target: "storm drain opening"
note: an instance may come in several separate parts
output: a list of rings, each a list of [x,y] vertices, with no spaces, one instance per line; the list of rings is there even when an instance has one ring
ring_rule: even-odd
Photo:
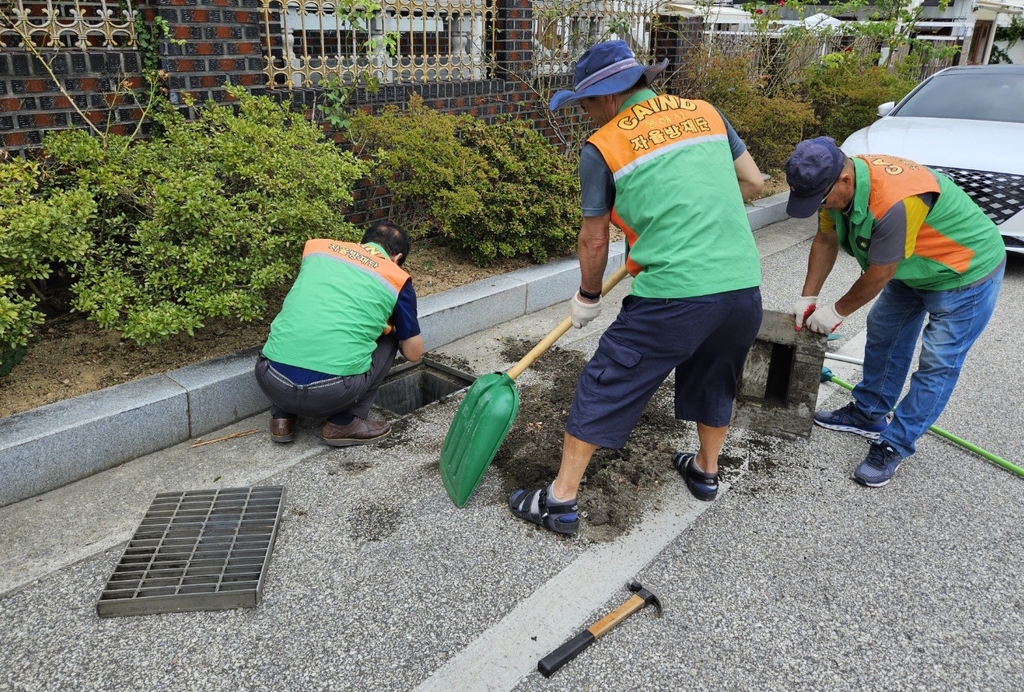
[[[472,384],[476,377],[426,358],[414,363],[405,363],[395,366],[390,372],[379,389],[375,404],[397,415],[404,415],[437,401]]]
[[[130,541],[97,602],[97,612],[100,617],[251,607],[259,605],[269,561],[281,520],[284,492],[282,485],[163,493],[157,495]]]
[[[793,373],[793,367],[795,355],[795,349],[791,346],[783,344],[773,343],[771,347],[771,356],[764,395],[765,402],[784,407],[788,405],[790,386]]]

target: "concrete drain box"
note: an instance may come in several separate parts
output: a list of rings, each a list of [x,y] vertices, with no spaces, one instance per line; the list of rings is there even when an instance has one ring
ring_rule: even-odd
[[[97,603],[97,612],[100,617],[250,607],[259,604],[270,558],[280,523],[284,493],[282,486],[269,486],[165,493],[157,495],[110,577]]]
[[[772,434],[781,433],[805,437],[810,437],[827,341],[826,337],[803,330],[797,333],[794,329],[794,319],[791,314],[765,310],[759,334],[748,356],[740,382],[732,423],[739,426]]]
[[[419,362],[399,364],[393,368],[379,389],[375,405],[398,415],[404,415],[471,385],[476,377],[424,357]]]

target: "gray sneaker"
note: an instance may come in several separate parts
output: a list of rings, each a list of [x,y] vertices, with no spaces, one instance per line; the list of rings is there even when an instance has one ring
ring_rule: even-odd
[[[880,434],[887,428],[888,423],[886,417],[874,422],[869,420],[857,410],[855,403],[852,402],[841,408],[830,412],[819,412],[815,414],[814,419],[815,424],[828,429],[845,432],[849,432],[860,435],[871,440],[877,440]]]
[[[890,445],[886,441],[870,443],[868,453],[853,473],[853,479],[862,485],[868,487],[882,487],[890,481],[902,460],[900,454]]]

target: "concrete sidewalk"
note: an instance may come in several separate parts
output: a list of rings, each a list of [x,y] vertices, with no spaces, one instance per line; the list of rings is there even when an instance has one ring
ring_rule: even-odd
[[[160,374],[0,419],[0,506],[26,499],[139,457],[209,433],[268,408],[269,402],[256,384],[251,371],[259,348],[252,349]],[[569,258],[495,277],[425,297],[419,302],[419,315],[427,352],[469,335],[568,300],[579,285],[578,261]],[[784,218],[788,192],[758,201],[747,207],[748,219],[755,230]],[[607,274],[612,273],[623,261],[625,245],[618,241],[610,252]]]
[[[1011,690],[1024,688],[1024,601],[1015,588],[1024,567],[1024,480],[938,438],[927,436],[890,487],[873,492],[852,484],[848,475],[865,450],[861,438],[816,429],[809,440],[785,441],[733,430],[725,451],[746,463],[730,474],[728,490],[713,504],[695,502],[679,481],[652,492],[635,529],[611,542],[596,541],[586,524],[575,538],[562,539],[509,516],[503,477],[491,468],[465,509],[450,503],[437,475],[438,450],[460,400],[453,397],[410,414],[386,445],[338,450],[321,446],[310,423],[292,446],[273,445],[265,433],[265,414],[245,418],[215,433],[259,427],[261,433],[198,448],[182,443],[0,510],[0,651],[0,689],[79,690],[383,690],[974,689]],[[95,603],[124,546],[157,491],[253,485],[285,485],[286,513],[259,608],[101,620],[95,615]],[[1016,463],[1024,457],[1017,336],[1012,325],[1024,295],[1024,263],[1011,262],[996,317],[967,361],[958,390],[938,424]],[[765,278],[762,290],[766,309],[785,310],[802,283],[812,224],[791,219],[756,231]],[[547,681],[535,672],[536,660],[629,596],[622,585],[634,575],[660,595],[665,617],[637,614]],[[564,317],[565,306],[556,304],[431,350],[483,372],[506,369],[500,345],[508,339],[540,337]],[[606,309],[599,322],[563,337],[558,346],[589,354],[615,311]],[[848,319],[835,349],[857,355],[866,309]],[[853,261],[841,261],[825,293],[834,300],[859,273]],[[845,390],[822,384],[819,408],[845,403]],[[696,434],[682,425],[676,438],[656,443],[686,447]],[[857,366],[828,363],[842,379],[857,381]],[[518,381],[524,388],[538,381],[529,369]],[[623,284],[608,305],[628,291]]]

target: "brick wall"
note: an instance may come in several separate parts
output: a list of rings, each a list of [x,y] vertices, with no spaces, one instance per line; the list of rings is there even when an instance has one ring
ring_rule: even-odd
[[[226,82],[247,87],[251,92],[262,93],[266,80],[263,73],[263,48],[261,3],[257,0],[149,0],[152,6],[144,9],[143,14],[147,21],[158,15],[167,21],[174,39],[184,41],[184,46],[165,41],[161,47],[163,56],[162,67],[168,74],[169,99],[175,104],[183,104],[183,94],[189,93],[199,104],[208,101],[224,102],[230,98],[224,88]]]
[[[20,49],[0,52],[0,137],[7,152],[15,154],[39,146],[46,131],[87,127],[86,122],[75,110],[72,101],[98,129],[119,134],[129,134],[135,129],[140,113],[133,99],[122,89],[118,93],[118,85],[127,79],[130,86],[141,87],[139,55],[133,51],[67,52],[50,57],[49,66],[55,76],[63,85],[68,95],[63,94],[42,62],[34,56]]]
[[[168,22],[173,38],[185,41],[181,46],[165,40],[160,47],[161,68],[167,72],[166,88],[171,102],[182,106],[188,93],[198,102],[231,100],[224,87],[228,81],[258,93],[292,100],[296,107],[311,116],[321,90],[268,88],[264,72],[264,24],[259,0],[146,0],[135,5],[148,22],[158,15]],[[420,94],[429,106],[444,112],[471,114],[489,120],[508,115],[529,120],[556,144],[558,131],[576,117],[571,111],[552,117],[524,78],[532,61],[532,0],[507,0],[499,3],[496,19],[498,32],[493,48],[499,68],[492,78],[480,81],[383,86],[377,94],[357,91],[352,105],[373,111],[391,103],[404,104],[414,92]],[[38,146],[47,130],[85,125],[39,61],[21,49],[4,48],[0,53],[0,139],[9,153],[20,154]],[[116,85],[128,78],[131,85],[140,86],[142,57],[137,51],[93,49],[87,52],[67,50],[52,59],[54,73],[89,120],[109,130],[128,134],[136,125],[141,112],[131,103],[123,101],[110,108]],[[657,54],[677,64],[701,26],[670,19],[657,38]],[[355,216],[382,215],[385,202],[365,190]],[[571,77],[566,77],[564,86],[571,86]]]
[[[680,67],[687,65],[687,53],[694,48],[703,44],[703,21],[701,17],[661,17],[658,29],[654,37],[655,55],[669,58],[670,64],[668,69],[669,81],[664,87],[669,91],[673,91],[672,75],[681,74]]]

